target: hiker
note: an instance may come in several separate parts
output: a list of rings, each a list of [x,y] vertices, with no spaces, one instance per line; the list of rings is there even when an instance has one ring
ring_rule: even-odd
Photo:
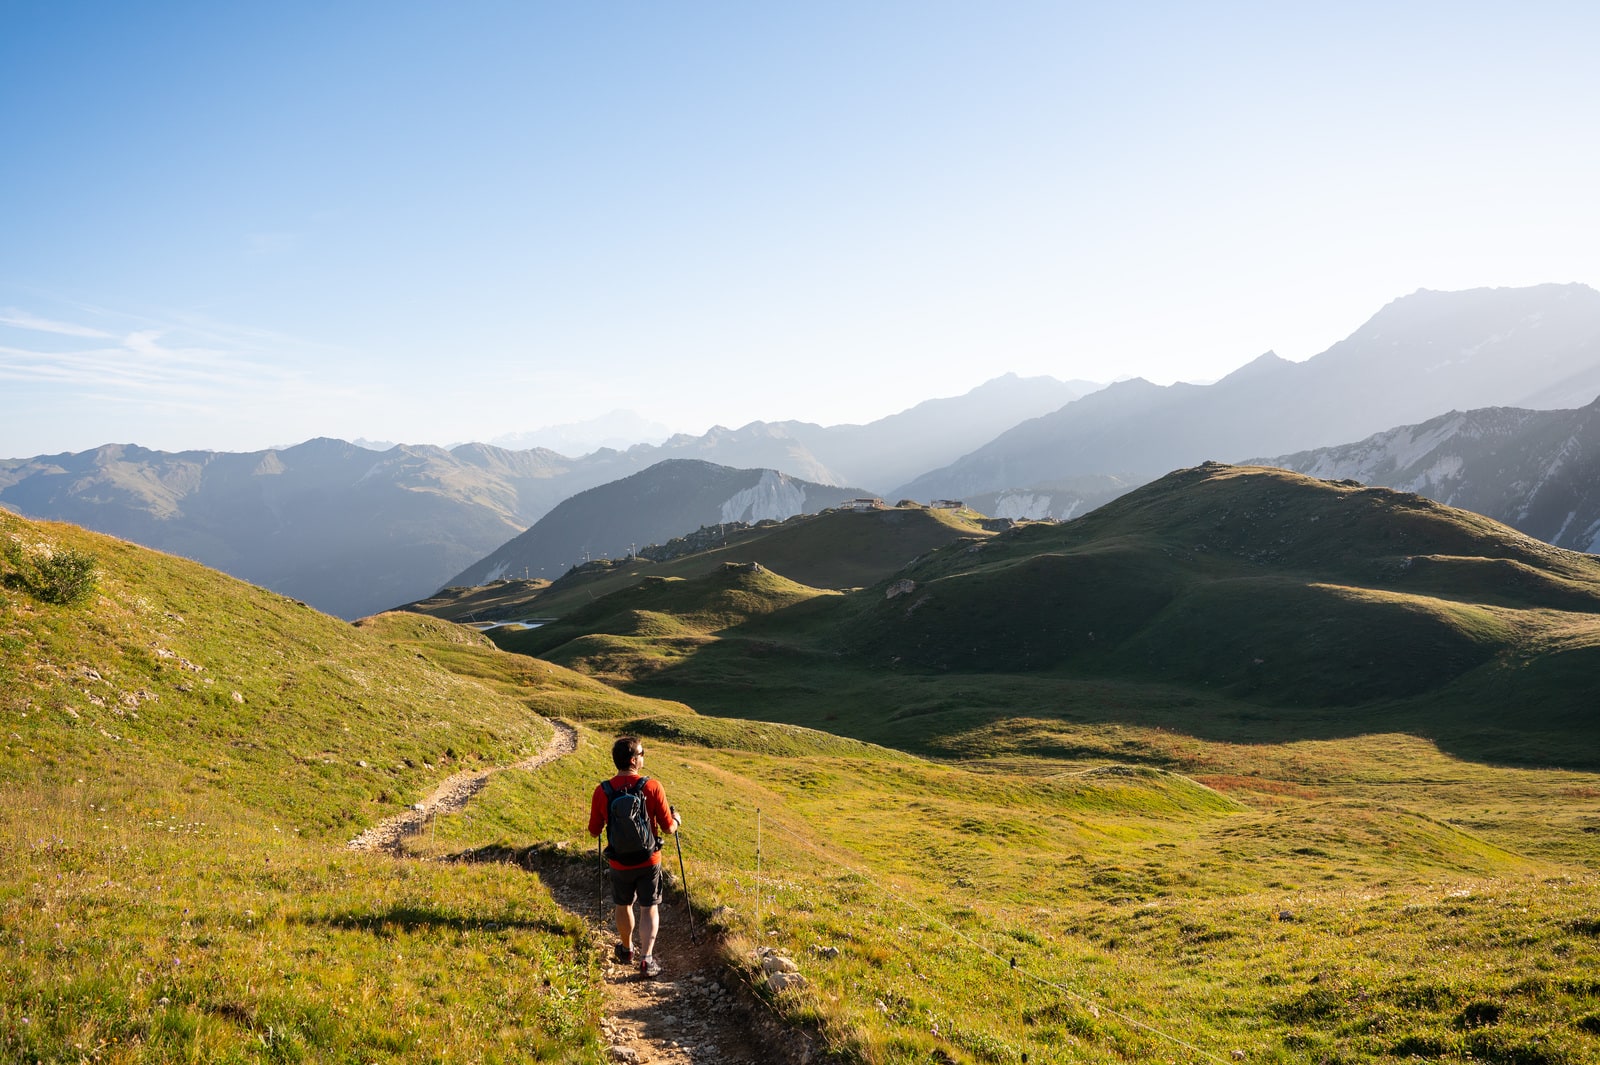
[[[597,839],[604,828],[607,834],[605,853],[610,869],[618,938],[613,954],[620,964],[638,964],[641,975],[653,978],[662,971],[653,954],[659,926],[658,905],[662,895],[661,835],[676,833],[681,821],[668,803],[661,783],[640,774],[645,753],[641,740],[631,736],[616,739],[611,753],[619,774],[599,784],[593,793],[588,830]],[[634,950],[634,915],[632,906],[638,899],[638,950]]]

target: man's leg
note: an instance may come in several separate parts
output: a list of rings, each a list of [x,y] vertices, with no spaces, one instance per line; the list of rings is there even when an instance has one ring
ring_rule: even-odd
[[[634,923],[634,916],[632,906],[617,904],[615,908],[615,918],[618,936],[622,945],[631,946]],[[653,929],[650,937],[655,938]]]
[[[658,905],[641,906],[638,925],[639,931],[639,946],[642,957],[649,957],[653,955],[659,927]]]

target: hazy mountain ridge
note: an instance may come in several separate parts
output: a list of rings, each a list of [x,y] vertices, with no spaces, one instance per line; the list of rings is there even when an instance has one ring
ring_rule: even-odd
[[[961,397],[932,400],[866,426],[830,427],[755,422],[739,429],[716,427],[699,437],[681,434],[658,446],[640,444],[623,451],[603,448],[575,459],[546,448],[515,450],[479,442],[454,446],[398,445],[379,452],[327,437],[258,452],[160,451],[113,443],[90,451],[0,461],[0,503],[29,516],[68,521],[188,557],[349,618],[423,597],[521,532],[574,494],[626,477],[667,459],[691,459],[739,469],[770,469],[818,486],[846,480],[810,451],[802,436],[848,464],[874,468],[876,450],[904,465],[927,453],[931,464],[952,459],[1015,409],[1029,414],[1084,385],[1006,376]],[[692,524],[660,532],[662,539],[694,529]],[[848,460],[855,440],[862,454]]]
[[[775,424],[800,442],[845,483],[864,485],[883,495],[889,488],[984,444],[1020,421],[1050,412],[1105,386],[1081,380],[1062,381],[1049,377],[1020,377],[1010,373],[989,381],[961,397],[929,400],[909,409],[865,425],[839,425],[825,428],[811,423],[792,421]]]
[[[1600,550],[1600,404],[1599,400],[1576,410],[1539,411],[1515,408],[1493,408],[1449,413],[1421,424],[1398,427],[1353,443],[1260,460],[1264,463],[1327,479],[1349,479],[1417,493],[1440,502],[1481,513],[1557,546],[1590,553]]]
[[[500,435],[489,441],[492,445],[513,450],[544,448],[566,455],[582,455],[604,448],[623,450],[641,443],[658,444],[673,435],[668,426],[649,421],[634,411],[615,410],[595,418]]]
[[[1600,371],[1600,293],[1579,283],[1445,293],[1423,290],[1389,303],[1351,336],[1303,363],[1291,363],[1269,352],[1212,385],[1158,386],[1140,379],[1121,382],[1012,429],[957,462],[900,486],[893,494],[913,497],[966,496],[1052,483],[1086,474],[1117,475],[1140,481],[1207,459],[1231,459],[1327,446],[1435,416],[1442,410],[1507,405],[1574,406],[1594,399],[1593,392],[1573,393]]]
[[[736,469],[697,460],[669,459],[627,477],[578,493],[560,504],[531,527],[455,575],[447,583],[451,586],[481,585],[504,577],[557,578],[589,557],[623,557],[633,551],[712,525],[786,519],[802,513],[814,513],[863,494],[860,490],[808,482],[771,469]]]
[[[519,506],[523,488],[550,468],[559,456],[538,452],[511,453],[470,444],[454,453],[427,446],[398,446],[380,454],[337,440],[317,439],[286,449],[251,453],[163,452],[115,444],[79,454],[0,462],[0,502],[23,513],[65,520],[194,560],[350,618],[429,592],[445,576],[512,536],[527,524]]]
[[[1579,284],[1416,294],[1391,302],[1348,339],[1302,364],[1267,353],[1212,385],[1159,386],[1137,378],[1055,405],[1085,384],[1005,375],[959,397],[925,402],[865,426],[820,427],[801,422],[761,423],[571,458],[547,449],[516,451],[476,442],[445,448],[401,445],[379,453],[327,438],[255,453],[155,452],[129,445],[108,445],[93,451],[0,462],[0,502],[27,515],[69,521],[188,556],[350,618],[427,595],[579,492],[632,475],[664,459],[694,459],[736,469],[770,469],[817,485],[854,483],[892,499],[959,498],[1010,517],[1075,517],[1131,486],[1205,459],[1284,454],[1336,444],[1434,417],[1442,410],[1556,401],[1600,375],[1600,293]],[[924,458],[948,463],[885,494],[882,480]],[[1584,527],[1576,503],[1563,511],[1549,534],[1571,536]],[[662,539],[691,530],[691,524],[661,530]],[[1508,504],[1492,511],[1517,523]],[[1010,424],[985,444],[982,433]]]

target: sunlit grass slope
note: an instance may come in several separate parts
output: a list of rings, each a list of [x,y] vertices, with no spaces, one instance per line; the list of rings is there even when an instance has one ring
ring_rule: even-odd
[[[559,645],[575,634],[608,629],[649,629],[654,625],[665,625],[670,632],[710,633],[775,612],[827,593],[793,581],[756,563],[724,563],[696,580],[650,576],[622,593],[597,600],[554,623],[535,629],[510,632],[501,637],[504,646],[550,647]]]
[[[521,617],[532,612],[531,604],[552,582],[542,579],[506,579],[475,587],[448,587],[427,598],[401,608],[418,613],[449,620],[464,622]]]
[[[543,748],[552,728],[533,711],[632,718],[675,709],[631,698],[548,664],[512,658],[503,672],[487,662],[508,659],[472,632],[426,618],[377,619],[364,631],[194,564],[67,526],[27,522],[0,511],[0,535],[35,554],[79,550],[99,558],[99,590],[77,607],[42,602],[0,564],[0,1034],[3,1061],[597,1061],[598,992],[592,956],[579,930],[526,875],[508,867],[420,867],[348,852],[343,845],[357,830],[419,798],[452,770],[507,764]]]
[[[757,563],[797,582],[822,589],[842,589],[873,584],[927,552],[958,540],[986,539],[992,536],[968,514],[910,506],[867,511],[832,510],[730,533],[717,547],[657,564],[641,558],[596,563],[576,569],[530,597],[524,582],[509,582],[469,591],[449,589],[432,599],[408,605],[405,609],[455,619],[465,618],[464,607],[476,618],[563,617],[603,596],[638,583],[647,577],[692,578],[711,574],[727,563]]]
[[[698,918],[731,933],[735,956],[764,994],[750,950],[772,946],[795,957],[809,986],[770,997],[793,1018],[815,1024],[837,1060],[901,1063],[1204,1061],[1351,1062],[1433,1059],[1579,1064],[1600,1053],[1600,929],[1594,839],[1569,862],[1554,856],[1600,822],[1597,778],[1466,765],[1405,737],[1271,747],[1200,744],[1187,754],[1210,761],[1209,787],[1170,772],[1049,760],[946,766],[788,726],[685,716],[654,730],[648,721],[615,724],[647,733],[651,767],[686,820],[680,844]],[[498,776],[469,812],[447,819],[421,848],[444,854],[525,846],[562,847],[595,870],[591,843],[568,811],[609,769],[599,742],[537,776]],[[670,907],[667,938],[688,935],[684,911]],[[1573,821],[1548,826],[1545,809],[1559,802]]]

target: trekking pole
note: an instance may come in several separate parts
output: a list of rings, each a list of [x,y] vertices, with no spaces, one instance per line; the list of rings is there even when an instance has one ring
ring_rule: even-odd
[[[605,890],[607,879],[607,865],[604,858],[602,840],[597,836],[597,855],[600,871],[600,886],[598,916],[598,927],[602,932],[605,927]]]
[[[692,906],[692,901],[690,897],[684,866],[681,843],[681,832],[674,832],[674,836],[680,865],[680,876],[683,886],[684,899],[690,927],[690,943],[697,943],[697,935],[694,924]]]

